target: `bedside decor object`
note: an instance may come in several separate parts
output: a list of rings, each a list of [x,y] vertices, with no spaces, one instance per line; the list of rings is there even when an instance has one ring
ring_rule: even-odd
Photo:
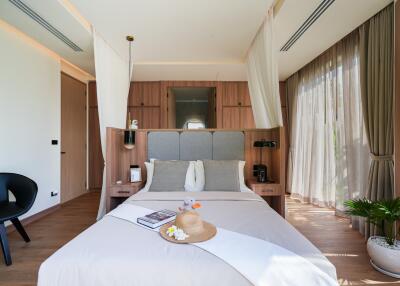
[[[131,183],[138,182],[142,181],[141,174],[141,167],[140,169],[139,165],[130,165],[130,181]]]
[[[177,215],[175,221],[164,225],[160,229],[160,235],[168,241],[176,243],[191,243],[202,242],[210,239],[215,236],[217,231],[215,226],[209,223],[202,220],[200,216],[195,210],[201,207],[200,203],[198,203],[192,198],[186,198],[184,201],[183,206],[179,208],[180,212]]]
[[[276,141],[267,141],[263,139],[264,140],[256,141],[254,142],[253,147],[259,148],[260,151],[259,164],[253,166],[253,175],[258,177],[257,178],[258,182],[266,182],[267,180],[267,166],[263,164],[262,163],[262,148],[268,147],[270,148],[274,148],[278,145]]]
[[[386,275],[396,278],[400,278],[400,242],[397,238],[397,232],[398,230],[396,222],[400,220],[400,198],[388,200],[372,201],[365,199],[351,200],[344,203],[347,208],[346,214],[354,216],[358,216],[366,218],[366,223],[382,227],[383,236],[371,236],[367,242],[367,250],[370,257],[370,263],[376,270]]]

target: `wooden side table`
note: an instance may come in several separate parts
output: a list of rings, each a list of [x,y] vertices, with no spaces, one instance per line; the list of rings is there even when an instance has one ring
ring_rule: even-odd
[[[145,186],[145,182],[136,182],[134,183],[114,184],[110,186],[107,190],[107,212],[108,212],[115,208],[129,197],[135,194],[141,189]]]
[[[249,179],[245,181],[249,188],[257,194],[265,199],[273,209],[277,212],[283,217],[285,217],[285,195],[280,184],[279,183],[269,182],[262,183],[257,181],[256,179]]]

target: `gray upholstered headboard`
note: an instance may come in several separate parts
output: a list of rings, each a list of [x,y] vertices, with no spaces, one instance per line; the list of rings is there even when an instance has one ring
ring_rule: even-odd
[[[184,131],[180,132],[176,131],[156,131],[148,132],[148,158],[155,158],[161,160],[202,160],[206,159],[223,160],[244,160],[244,133],[239,131]]]

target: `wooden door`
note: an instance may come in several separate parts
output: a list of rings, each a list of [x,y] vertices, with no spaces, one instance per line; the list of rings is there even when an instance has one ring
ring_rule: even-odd
[[[252,108],[250,107],[241,107],[240,110],[240,128],[249,129],[255,128],[255,123],[253,115]]]
[[[223,124],[222,128],[229,129],[239,129],[240,127],[240,107],[223,107]]]
[[[63,203],[72,199],[86,192],[86,125],[86,84],[83,83],[63,73],[61,75],[61,202]]]
[[[143,107],[142,110],[142,127],[140,128],[147,129],[159,129],[161,124],[160,123],[160,108],[158,107]]]
[[[207,128],[216,128],[216,90],[214,87],[211,92],[208,96],[208,124]]]

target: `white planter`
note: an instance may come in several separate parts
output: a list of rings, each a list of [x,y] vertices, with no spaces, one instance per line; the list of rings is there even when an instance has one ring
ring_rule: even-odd
[[[378,236],[373,236],[368,239],[367,246],[367,250],[370,257],[372,266],[377,270],[385,274],[396,278],[400,278],[400,241],[396,241],[396,243],[393,247],[387,244],[384,237]]]

